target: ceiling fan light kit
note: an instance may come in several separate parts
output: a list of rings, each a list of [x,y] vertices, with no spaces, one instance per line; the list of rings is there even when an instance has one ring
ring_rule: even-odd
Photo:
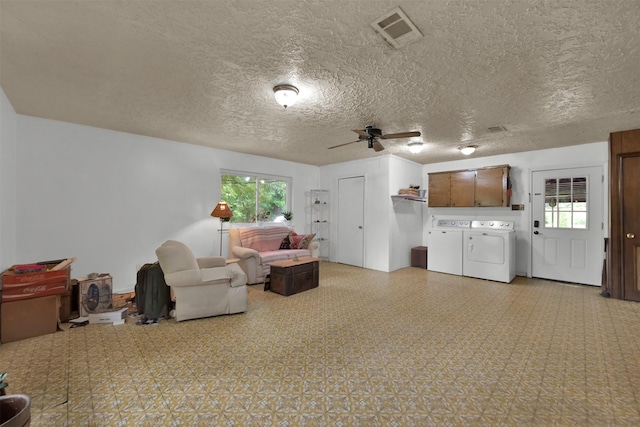
[[[414,154],[417,154],[421,152],[423,148],[423,143],[421,142],[410,142],[409,144],[408,142],[409,151]]]
[[[464,146],[459,148],[460,152],[464,155],[470,155],[476,151],[477,147],[476,145],[467,145],[469,146]]]
[[[372,148],[376,152],[384,150],[384,146],[378,141],[378,138],[383,139],[408,138],[421,136],[420,131],[414,131],[391,134],[383,134],[381,130],[370,125],[361,130],[352,130],[360,136],[358,140],[336,145],[328,148],[331,149],[336,148],[366,140],[368,143],[368,148]]]
[[[284,84],[282,85],[278,85],[273,88],[275,98],[278,103],[285,108],[292,105],[296,102],[299,91],[297,87],[290,85]]]

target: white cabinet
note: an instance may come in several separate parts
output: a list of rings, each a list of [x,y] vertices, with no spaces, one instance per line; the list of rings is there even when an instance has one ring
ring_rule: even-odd
[[[321,189],[314,189],[310,191],[310,231],[315,234],[315,238],[319,243],[319,257],[323,259],[329,259],[329,240],[328,240],[330,231],[329,212],[329,191]]]

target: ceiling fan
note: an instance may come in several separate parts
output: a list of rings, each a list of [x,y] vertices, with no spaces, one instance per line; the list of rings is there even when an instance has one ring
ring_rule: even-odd
[[[383,139],[390,139],[401,138],[418,137],[422,134],[418,131],[406,132],[390,134],[382,134],[381,130],[372,126],[366,126],[364,130],[352,130],[360,136],[358,140],[333,146],[327,148],[331,149],[340,147],[365,140],[368,141],[368,148],[372,148],[376,152],[384,150],[384,146],[378,141],[378,138]]]

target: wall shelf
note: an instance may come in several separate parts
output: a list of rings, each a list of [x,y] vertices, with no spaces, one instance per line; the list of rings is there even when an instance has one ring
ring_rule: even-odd
[[[418,196],[404,195],[391,195],[392,200],[396,201],[397,200],[406,200],[426,203],[427,199],[426,198],[422,198]]]

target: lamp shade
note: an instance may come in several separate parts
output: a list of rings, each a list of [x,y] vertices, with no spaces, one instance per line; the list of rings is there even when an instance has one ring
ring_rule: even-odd
[[[220,201],[214,209],[211,214],[212,217],[216,217],[221,219],[223,221],[229,220],[232,216],[233,215],[231,210],[226,202]]]
[[[278,85],[273,88],[276,101],[281,105],[286,108],[292,105],[296,102],[299,91],[295,86],[289,85]]]

